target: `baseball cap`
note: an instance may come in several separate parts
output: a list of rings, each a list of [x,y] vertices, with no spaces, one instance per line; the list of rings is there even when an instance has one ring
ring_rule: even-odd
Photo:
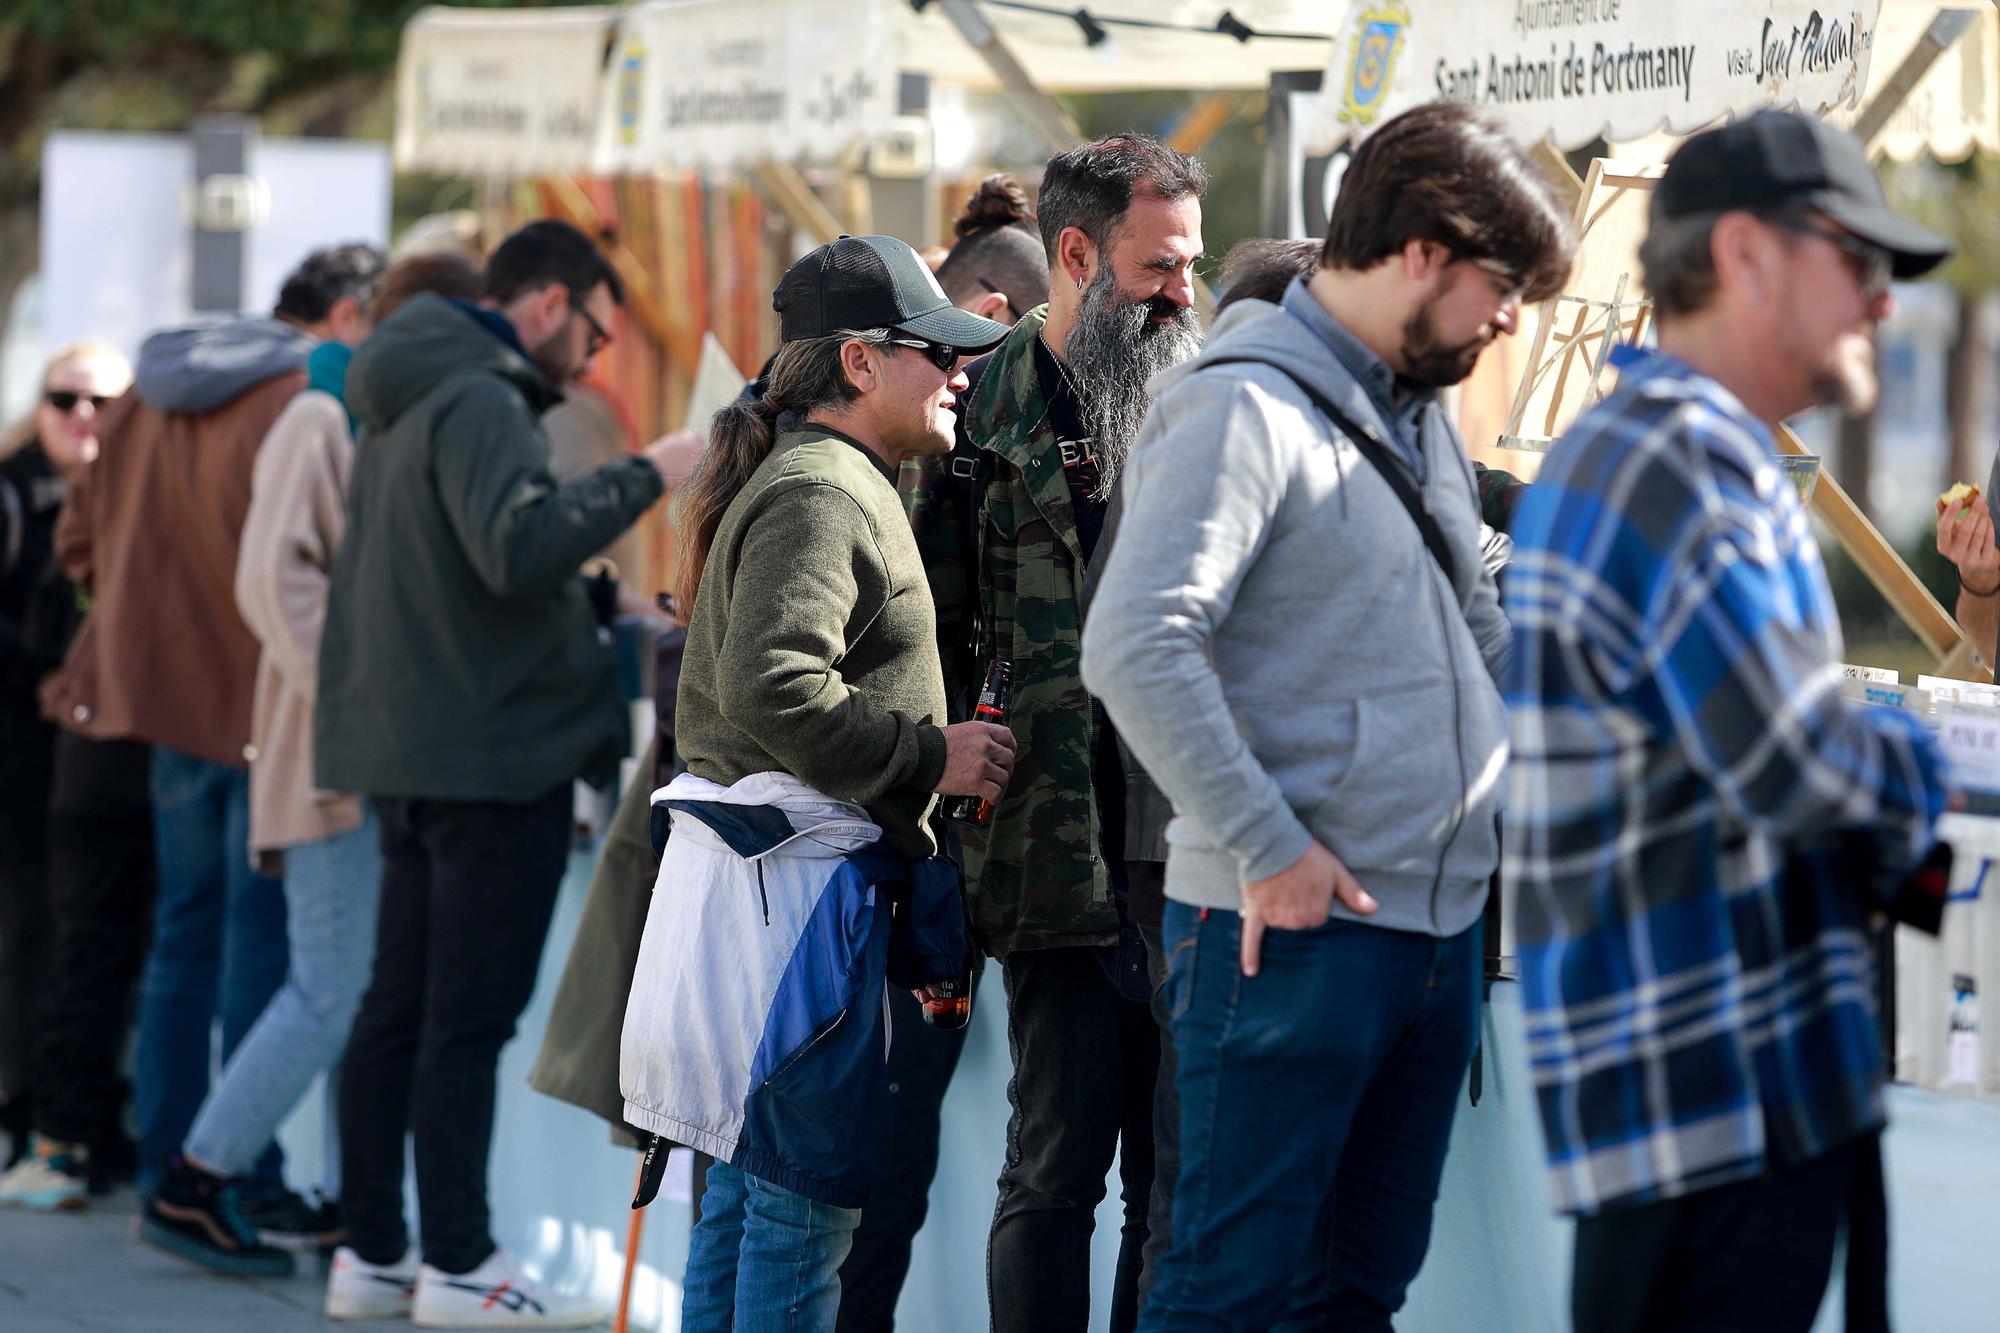
[[[845,330],[887,328],[968,353],[981,352],[999,343],[1010,332],[1007,326],[960,309],[947,298],[930,269],[913,248],[900,239],[880,235],[842,236],[808,253],[784,274],[773,295],[773,306],[779,314],[783,342],[833,335]]]
[[[1809,209],[1818,211],[1857,237],[1888,251],[1896,278],[1912,278],[1932,270],[1953,252],[1947,239],[1890,211],[1879,180],[1858,139],[1829,124],[1791,111],[1766,110],[1689,138],[1673,156],[1655,188],[1650,210],[1655,218],[1665,219],[1740,209]]]

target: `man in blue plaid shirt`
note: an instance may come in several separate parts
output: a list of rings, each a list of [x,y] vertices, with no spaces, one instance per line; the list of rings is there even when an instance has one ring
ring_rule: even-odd
[[[1890,310],[1889,279],[1925,273],[1949,253],[1944,240],[1891,214],[1858,142],[1793,113],[1766,112],[1688,140],[1657,185],[1641,262],[1656,314],[1659,350],[1623,353],[1619,386],[1561,439],[1518,511],[1507,608],[1516,636],[1507,688],[1513,756],[1504,870],[1513,888],[1529,1047],[1558,1208],[1579,1215],[1571,1305],[1578,1330],[1808,1330],[1827,1286],[1836,1234],[1855,1203],[1849,1282],[1850,1329],[1887,1318],[1879,1284],[1884,1236],[1864,1223],[1880,1216],[1881,1051],[1871,955],[1870,914],[1929,851],[1946,796],[1937,749],[1915,718],[1842,701],[1838,618],[1799,497],[1772,462],[1776,424],[1816,404],[1864,412],[1874,399],[1873,328]]]

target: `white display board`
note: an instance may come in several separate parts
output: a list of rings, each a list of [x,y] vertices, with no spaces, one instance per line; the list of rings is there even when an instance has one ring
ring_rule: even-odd
[[[132,356],[148,333],[195,319],[190,303],[191,230],[182,208],[194,174],[190,141],[180,136],[56,131],[43,148],[41,347],[52,348],[83,337],[104,338]],[[387,245],[391,211],[391,174],[387,145],[354,141],[265,139],[253,141],[247,166],[267,187],[270,212],[248,234],[244,291],[249,310],[270,310],[286,275],[313,249],[346,241]]]
[[[1471,101],[1495,113],[1522,143],[1548,139],[1561,149],[1577,148],[1600,136],[1611,141],[1631,140],[1661,128],[1686,134],[1723,116],[1765,106],[1797,106],[1814,113],[1853,103],[1867,84],[1870,54],[1881,0],[1678,0],[1506,0],[1354,0],[1333,45],[1315,147],[1324,151],[1413,106],[1443,97]]]
[[[656,0],[629,10],[622,23],[599,118],[595,168],[604,173],[641,173],[659,169],[741,169],[764,161],[829,160],[886,130],[896,113],[897,74],[894,14],[884,3],[827,4],[814,0]]]
[[[551,10],[425,9],[405,29],[397,69],[395,153],[398,169],[503,176],[580,172],[588,169],[595,138],[605,62],[620,10],[610,6]]]

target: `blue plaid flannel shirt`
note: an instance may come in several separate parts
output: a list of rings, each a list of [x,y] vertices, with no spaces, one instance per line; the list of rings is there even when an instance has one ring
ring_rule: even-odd
[[[1726,388],[1664,354],[1628,352],[1620,384],[1557,444],[1518,509],[1506,601],[1516,640],[1506,686],[1513,749],[1504,869],[1513,899],[1530,1060],[1558,1208],[1579,1214],[1673,1197],[1811,1157],[1884,1122],[1865,863],[1876,864],[1875,883],[1898,878],[1927,852],[1946,798],[1939,751],[1915,718],[1842,700],[1838,618],[1801,502],[1771,461],[1771,435]]]

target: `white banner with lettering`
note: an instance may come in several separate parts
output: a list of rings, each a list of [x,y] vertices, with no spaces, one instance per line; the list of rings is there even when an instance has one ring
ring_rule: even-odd
[[[1385,0],[1356,0],[1336,37],[1314,140],[1322,152],[1417,104],[1445,97],[1474,102],[1494,112],[1524,144],[1547,138],[1560,148],[1574,148],[1600,136],[1613,141],[1635,139],[1662,128],[1688,133],[1725,115],[1767,106],[1798,106],[1815,113],[1853,101],[1865,85],[1880,0],[1813,3],[1807,0]]]
[[[897,74],[894,18],[889,6],[876,0],[831,5],[815,0],[682,0],[645,4],[627,12],[606,84],[595,162],[597,170],[609,173],[691,168],[730,169],[770,160],[829,160],[886,129],[896,110]]]
[[[423,10],[410,21],[403,35],[397,77],[394,163],[398,169],[473,175],[521,176],[587,171],[596,136],[604,63],[618,11],[611,8],[551,10]]]

